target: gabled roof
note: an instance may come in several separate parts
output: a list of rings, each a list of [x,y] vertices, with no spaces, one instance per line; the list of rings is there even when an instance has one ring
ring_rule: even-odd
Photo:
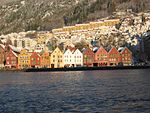
[[[57,49],[62,53],[63,53],[61,49],[58,47],[57,46],[54,50],[53,52],[52,50],[52,55]]]
[[[125,49],[124,47],[120,53],[122,53],[126,50],[131,53],[132,53],[126,46]]]
[[[97,53],[101,52],[102,51],[106,52],[104,53],[108,53],[105,49],[105,48],[101,46],[96,52]]]
[[[114,47],[112,47],[108,53],[110,54],[112,51],[117,51],[115,52],[119,53],[117,49]]]
[[[14,46],[10,45],[8,46],[14,51],[19,53],[20,51],[21,53],[21,49],[18,48]]]
[[[13,50],[12,53],[17,57],[18,57],[17,52],[16,54]]]
[[[83,49],[82,53],[84,54],[85,53],[88,51],[89,51],[94,54],[94,53],[90,48],[87,48]]]
[[[75,49],[77,50],[73,51],[73,55],[76,51],[80,51],[78,52],[82,53],[79,49]]]
[[[47,55],[45,54],[50,55],[50,52],[46,51],[44,51],[38,54],[42,55],[40,56]]]
[[[41,57],[39,53],[35,52],[33,52],[32,51],[31,56],[34,54],[37,54],[37,56]]]
[[[67,47],[66,48],[67,51],[68,49],[72,52],[73,52],[77,49],[74,47],[69,46]]]
[[[68,53],[68,52],[72,54],[72,51],[70,49],[66,49],[64,52],[64,54]]]

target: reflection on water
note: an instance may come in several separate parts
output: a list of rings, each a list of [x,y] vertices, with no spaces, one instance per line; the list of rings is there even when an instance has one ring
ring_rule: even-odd
[[[0,113],[56,113],[60,112],[64,113],[68,112],[70,113],[74,112],[89,113],[150,113],[150,75],[149,77],[150,70],[112,70],[108,71],[104,70],[96,71],[67,72],[50,72],[28,73],[9,73],[11,72],[5,73],[0,73]]]

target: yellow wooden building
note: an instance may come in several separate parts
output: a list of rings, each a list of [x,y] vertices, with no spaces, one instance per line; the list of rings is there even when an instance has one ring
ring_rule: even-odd
[[[22,50],[21,50],[20,54],[18,56],[18,67],[19,69],[28,68],[30,67],[30,56],[31,54],[27,51],[29,50],[24,49]]]
[[[63,54],[63,53],[58,47],[52,52],[51,57],[51,62],[50,60],[51,64],[51,68],[63,68],[64,67]]]

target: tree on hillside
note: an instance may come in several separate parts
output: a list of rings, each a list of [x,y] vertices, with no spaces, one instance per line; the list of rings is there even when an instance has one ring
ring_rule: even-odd
[[[142,0],[131,0],[131,8],[132,8],[134,12],[144,11],[144,10],[146,6],[146,2]]]
[[[109,2],[108,0],[107,7],[108,10],[107,10],[109,14],[111,14],[115,11],[116,7],[116,3],[112,0],[110,0]]]
[[[90,46],[84,41],[83,41],[76,43],[75,46],[77,48],[80,50],[82,50],[84,48],[88,48]]]

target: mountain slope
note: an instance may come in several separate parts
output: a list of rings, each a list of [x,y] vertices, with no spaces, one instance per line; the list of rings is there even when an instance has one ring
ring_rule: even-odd
[[[77,23],[83,23],[88,21],[92,21],[99,18],[105,17],[112,14],[112,12],[116,10],[117,9],[124,9],[131,8],[135,11],[137,12],[141,11],[148,10],[150,5],[149,0],[145,0],[141,1],[137,0],[21,0],[0,0],[0,30],[0,35],[9,33],[14,32],[26,31],[31,30],[52,30],[50,29],[61,27],[65,25],[73,25]]]

